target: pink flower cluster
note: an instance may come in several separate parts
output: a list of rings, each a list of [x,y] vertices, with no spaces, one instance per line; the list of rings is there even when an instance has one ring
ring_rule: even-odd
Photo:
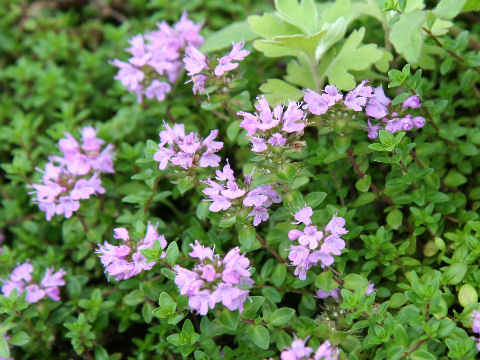
[[[270,105],[264,95],[257,98],[259,104],[254,106],[258,112],[253,114],[241,111],[236,114],[244,118],[239,125],[247,131],[247,135],[252,144],[252,151],[259,153],[264,152],[269,147],[287,147],[288,138],[288,134],[295,133],[297,137],[301,135],[307,123],[305,119],[307,115],[300,109],[301,103],[290,101],[285,112],[283,105],[277,104],[272,110]]]
[[[299,276],[299,279],[306,280],[306,272],[320,261],[322,267],[333,265],[334,259],[333,255],[341,255],[341,250],[345,248],[345,242],[340,236],[349,232],[344,227],[345,223],[345,219],[334,215],[331,220],[321,232],[312,222],[311,218],[313,211],[311,207],[305,207],[294,214],[296,220],[295,224],[303,223],[305,226],[303,230],[294,229],[289,232],[288,236],[291,241],[297,241],[299,245],[292,245],[289,250],[290,251],[288,257],[292,265],[296,266],[294,274]]]
[[[29,194],[34,194],[33,201],[39,204],[39,208],[46,213],[46,219],[50,221],[54,214],[60,215],[64,214],[65,218],[70,218],[74,212],[80,208],[80,199],[87,199],[92,195],[105,193],[105,189],[101,185],[100,173],[113,173],[113,159],[114,155],[113,146],[109,144],[102,150],[103,140],[96,137],[96,130],[91,127],[86,127],[81,130],[82,138],[82,145],[69,133],[59,141],[59,148],[64,156],[51,156],[43,172],[43,177],[41,183],[32,185],[34,190]]]
[[[187,135],[183,124],[174,124],[173,129],[167,124],[165,124],[165,129],[159,133],[160,138],[159,149],[154,155],[154,160],[159,162],[159,169],[164,170],[170,161],[174,165],[180,166],[185,169],[199,166],[202,167],[217,167],[221,159],[216,153],[224,146],[223,142],[215,140],[218,135],[218,130],[212,130],[208,136],[202,140],[196,133],[191,132]]]
[[[472,322],[473,320],[472,327],[472,331],[478,334],[480,334],[480,312],[475,310],[473,311],[472,312]],[[480,352],[480,338],[476,338],[477,342],[477,348]]]
[[[100,257],[102,263],[105,267],[105,272],[114,277],[117,281],[128,279],[138,274],[143,270],[150,270],[156,263],[155,261],[151,262],[147,262],[146,258],[141,254],[140,250],[145,249],[152,249],[156,241],[159,241],[162,249],[166,249],[167,243],[165,237],[157,233],[156,226],[148,224],[146,234],[144,238],[137,241],[134,245],[129,236],[127,228],[118,228],[114,229],[114,238],[123,240],[124,245],[116,246],[106,242],[95,251]],[[162,251],[161,258],[167,255]]]
[[[290,348],[286,348],[281,354],[281,360],[334,360],[338,358],[338,350],[333,348],[331,343],[327,340],[318,347],[312,359],[311,354],[313,353],[313,349],[305,345],[307,340],[295,339],[291,344]]]
[[[17,293],[20,294],[26,291],[26,301],[30,303],[35,303],[47,296],[56,301],[60,301],[60,292],[58,287],[65,285],[65,281],[62,277],[67,273],[62,269],[56,272],[55,273],[53,268],[47,269],[39,285],[33,282],[32,273],[34,269],[30,263],[26,262],[16,267],[12,272],[9,279],[3,282],[1,290],[4,296],[8,297],[14,289],[17,289]]]
[[[181,58],[187,43],[199,47],[203,42],[203,38],[199,33],[203,25],[192,23],[185,11],[178,22],[172,28],[164,21],[157,24],[158,30],[142,35],[136,35],[130,41],[131,47],[125,50],[132,55],[126,63],[117,59],[111,63],[120,69],[115,77],[131,92],[136,93],[138,102],[142,102],[142,97],[155,98],[159,101],[164,101],[166,93],[171,91],[171,83],[176,83],[183,69]]]
[[[248,258],[241,254],[239,248],[235,247],[227,253],[223,259],[210,248],[202,246],[196,239],[195,245],[191,244],[193,251],[189,253],[190,257],[197,259],[199,263],[191,270],[186,269],[176,264],[174,269],[176,273],[175,282],[179,289],[180,294],[188,297],[188,304],[191,309],[197,312],[201,315],[206,315],[209,308],[213,309],[217,303],[221,303],[231,311],[238,310],[243,313],[243,305],[250,291],[242,289],[244,285],[253,285],[253,281],[249,270],[250,262]]]
[[[378,136],[378,130],[383,129],[393,133],[400,131],[408,131],[415,128],[420,129],[425,125],[425,119],[420,116],[411,117],[412,115],[404,112],[409,108],[414,109],[421,107],[421,105],[418,95],[411,96],[404,101],[398,111],[391,110],[391,101],[384,93],[382,86],[375,88],[364,85],[368,82],[364,80],[356,88],[348,93],[344,98],[335,87],[330,85],[326,86],[321,95],[309,89],[305,90],[304,100],[306,104],[304,108],[308,109],[312,114],[319,115],[325,114],[329,109],[339,101],[343,99],[343,105],[348,108],[357,112],[364,111],[368,119],[368,126],[366,127],[369,138],[373,139]],[[372,126],[371,121],[376,121]]]
[[[325,299],[330,297],[336,301],[337,302],[341,301],[340,300],[341,293],[339,288],[336,288],[326,292],[321,289],[318,289],[316,297],[320,299]],[[365,296],[367,296],[373,293],[374,293],[375,289],[374,284],[370,282],[365,292]]]
[[[245,176],[244,188],[240,188],[227,159],[227,164],[224,166],[222,171],[217,170],[215,180],[209,179],[203,181],[208,187],[201,191],[210,198],[203,201],[212,201],[209,211],[216,212],[229,209],[234,204],[240,207],[252,207],[251,211],[246,217],[253,217],[253,223],[255,227],[263,221],[268,220],[269,216],[267,209],[274,203],[280,203],[282,200],[281,196],[274,190],[272,185],[261,185],[251,189],[251,175]]]
[[[185,54],[186,54],[183,60],[186,69],[194,84],[193,89],[194,94],[200,93],[204,93],[205,89],[205,84],[208,78],[213,76],[211,74],[212,70],[206,55],[197,49],[196,45],[190,44],[187,48]],[[213,70],[213,75],[217,77],[222,77],[225,73],[233,70],[238,67],[238,61],[241,61],[250,54],[250,51],[243,49],[244,41],[237,43],[232,42],[232,50],[226,55],[219,58],[218,63]]]

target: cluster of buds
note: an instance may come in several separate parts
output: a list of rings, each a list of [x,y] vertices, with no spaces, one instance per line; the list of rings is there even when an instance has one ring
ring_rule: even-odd
[[[415,128],[420,130],[425,124],[425,119],[420,116],[413,116],[406,111],[409,109],[418,109],[421,105],[419,96],[415,95],[408,98],[399,106],[395,108],[392,104],[392,102],[385,94],[381,86],[374,88],[370,86],[366,86],[367,81],[362,81],[356,88],[349,92],[345,97],[333,86],[329,85],[325,87],[321,94],[315,92],[309,89],[305,90],[305,94],[304,98],[305,104],[304,108],[309,110],[313,115],[322,115],[337,104],[337,109],[343,106],[345,110],[353,110],[357,112],[363,111],[367,117],[368,126],[365,127],[368,133],[368,138],[375,139],[378,135],[378,131],[384,129],[390,132],[395,133],[399,131],[408,131]]]
[[[86,127],[81,130],[82,138],[81,146],[74,137],[68,133],[59,142],[59,148],[64,156],[51,156],[43,171],[43,175],[41,183],[32,185],[35,191],[30,192],[34,195],[33,201],[38,203],[40,210],[45,212],[47,221],[51,219],[55,214],[59,215],[64,214],[65,218],[70,218],[74,212],[80,208],[80,199],[87,199],[92,195],[105,193],[105,189],[101,185],[100,173],[113,173],[113,145],[108,145],[102,150],[103,140],[96,137],[96,130],[91,127]]]
[[[269,216],[267,209],[274,203],[280,203],[282,200],[281,196],[274,190],[272,185],[262,185],[252,188],[251,183],[252,179],[251,175],[245,176],[245,180],[242,188],[240,188],[227,159],[227,164],[223,167],[223,171],[217,170],[215,180],[209,179],[203,181],[208,187],[201,191],[210,198],[203,201],[212,201],[209,210],[213,212],[218,212],[222,210],[226,210],[234,206],[235,210],[246,208],[250,208],[250,212],[246,217],[253,217],[253,223],[255,227],[263,221],[268,220]]]
[[[237,309],[242,312],[244,303],[247,298],[249,291],[243,288],[253,285],[253,281],[249,270],[250,262],[248,258],[241,254],[238,247],[234,248],[227,253],[223,259],[210,248],[201,246],[196,239],[195,245],[191,244],[193,251],[189,253],[190,257],[197,259],[198,263],[191,271],[176,264],[174,269],[176,274],[175,283],[178,287],[181,295],[188,296],[188,304],[191,310],[194,310],[201,315],[206,315],[209,308],[213,309],[217,303],[221,303],[230,310],[233,311]]]
[[[3,282],[1,289],[2,292],[7,298],[15,288],[19,294],[26,292],[25,300],[30,303],[35,303],[47,296],[56,301],[60,301],[60,292],[58,287],[65,285],[65,281],[62,277],[67,273],[62,269],[56,272],[55,273],[53,268],[47,269],[39,285],[33,282],[32,273],[34,269],[30,263],[26,262],[16,267],[12,272],[9,279]]]
[[[106,242],[95,251],[99,256],[103,265],[105,266],[105,272],[114,277],[117,281],[128,279],[138,274],[143,270],[150,270],[156,263],[156,261],[147,262],[147,258],[140,251],[146,249],[165,249],[167,245],[167,241],[163,235],[159,235],[156,230],[156,226],[148,224],[146,234],[144,238],[139,240],[134,244],[130,238],[127,228],[118,228],[114,229],[114,239],[123,240],[124,245],[116,246]],[[163,251],[159,257],[163,259],[166,255]]]
[[[274,105],[273,110],[264,95],[257,98],[258,104],[254,106],[258,112],[253,114],[241,111],[236,114],[244,118],[239,125],[247,131],[247,135],[252,145],[252,152],[259,153],[263,153],[268,149],[272,150],[280,148],[292,149],[297,152],[299,143],[297,140],[303,133],[304,129],[307,124],[306,119],[306,114],[300,109],[301,103],[290,101],[286,110],[284,112],[284,106],[280,104]],[[294,136],[289,135],[294,134]]]
[[[177,81],[183,70],[182,58],[187,45],[200,46],[203,42],[203,38],[199,33],[203,25],[192,23],[185,11],[178,22],[172,28],[164,21],[157,24],[158,30],[142,35],[136,35],[130,41],[131,47],[125,50],[133,56],[125,62],[115,59],[111,64],[119,68],[119,72],[115,77],[131,92],[136,93],[138,102],[142,102],[142,97],[155,98],[159,101],[164,101],[166,93],[171,91],[171,84]]]
[[[294,214],[295,220],[294,224],[298,224],[302,223],[305,225],[304,230],[294,229],[289,232],[288,236],[291,241],[296,241],[299,245],[292,245],[289,250],[290,251],[288,257],[292,265],[297,267],[294,272],[301,280],[306,280],[306,274],[309,269],[320,261],[322,267],[333,265],[334,259],[334,255],[338,256],[345,247],[345,242],[340,236],[349,232],[344,227],[345,223],[345,219],[334,215],[331,220],[321,232],[312,222],[311,218],[313,211],[311,207],[305,207]]]
[[[166,168],[169,162],[182,168],[187,169],[194,167],[217,167],[221,159],[216,153],[224,146],[223,142],[215,140],[218,135],[218,130],[212,130],[208,136],[202,140],[196,133],[192,132],[185,134],[185,129],[183,124],[174,124],[173,129],[167,124],[165,124],[165,129],[159,133],[160,139],[159,147],[157,151],[154,155],[154,160],[159,162],[159,169],[162,170]]]
[[[339,352],[337,348],[332,347],[332,344],[328,340],[322,343],[317,349],[312,358],[313,349],[305,345],[308,339],[304,340],[300,339],[296,339],[292,341],[290,348],[286,348],[281,354],[280,359],[283,360],[334,360],[338,359]]]
[[[194,44],[190,44],[186,50],[184,59],[185,67],[188,72],[187,75],[190,76],[193,83],[193,94],[204,94],[206,86],[221,84],[227,80],[227,73],[238,68],[238,61],[241,61],[250,54],[250,51],[243,49],[244,44],[243,40],[239,43],[233,43],[231,52],[219,58],[215,61],[208,59],[206,55],[201,52]]]

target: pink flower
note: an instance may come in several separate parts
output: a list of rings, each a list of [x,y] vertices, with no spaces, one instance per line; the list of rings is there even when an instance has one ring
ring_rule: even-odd
[[[206,62],[206,56],[202,53],[196,48],[191,45],[186,48],[186,54],[183,60],[185,64],[185,67],[188,72],[186,75],[191,76],[199,74],[204,70],[208,69],[208,66]]]
[[[299,339],[295,339],[291,344],[290,348],[288,348],[281,353],[281,360],[302,360],[307,357],[313,352],[312,348],[305,346],[306,340]]]
[[[268,141],[268,143],[274,146],[284,146],[287,140],[283,135],[277,132],[277,133],[272,134],[271,138]]]
[[[418,117],[414,117],[412,120],[413,123],[416,128],[419,129],[423,127],[424,127],[425,123],[425,119],[421,116],[416,116]]]
[[[252,143],[252,151],[255,152],[262,152],[266,150],[267,149],[266,140],[262,138],[256,137],[251,137],[250,140]]]
[[[337,358],[337,357],[334,353],[332,346],[329,340],[326,340],[325,342],[321,344],[317,350],[314,355],[314,360],[333,360]]]
[[[154,79],[150,85],[146,88],[145,92],[145,96],[150,99],[155,98],[160,102],[164,100],[166,98],[166,94],[170,92],[171,90],[171,86],[167,82],[161,81]]]
[[[297,102],[290,101],[287,109],[283,115],[283,123],[282,130],[288,133],[294,132],[298,133],[302,132],[306,125],[304,121],[305,116],[304,112],[300,108],[300,103],[295,103]]]
[[[295,220],[297,221],[296,224],[301,223],[305,224],[306,225],[310,225],[312,224],[311,219],[312,214],[313,216],[313,211],[311,207],[305,207],[301,209],[296,213],[294,215]]]
[[[411,96],[405,100],[402,104],[402,109],[410,108],[415,109],[421,107],[421,103],[419,99],[419,95],[413,95],[415,96]]]
[[[372,94],[373,90],[370,86],[365,86],[366,80],[364,80],[353,90],[348,93],[345,98],[344,102],[345,106],[349,107],[355,111],[361,111],[366,104],[368,99],[369,99],[375,96]]]
[[[209,206],[209,210],[213,212],[219,212],[219,211],[228,209],[231,205],[231,203],[229,199],[224,196],[220,195],[211,195],[211,200],[207,200],[212,202],[213,203]]]
[[[239,189],[238,185],[236,182],[232,181],[228,181],[226,185],[226,189],[221,191],[221,194],[229,199],[234,199],[242,196],[245,194],[245,190]]]
[[[238,63],[234,63],[233,61],[242,61],[245,57],[249,55],[250,51],[242,49],[244,45],[244,40],[239,43],[233,43],[232,49],[230,53],[218,59],[218,65],[215,67],[214,72],[215,76],[222,76],[226,72],[236,69],[238,67]]]
[[[340,298],[340,289],[338,288],[336,288],[325,293],[323,290],[319,289],[318,288],[317,294],[317,298],[324,299],[330,297],[334,299],[335,301],[339,302]]]
[[[328,102],[321,95],[310,89],[303,90],[305,94],[303,100],[306,104],[302,108],[309,110],[312,114],[317,115],[321,115],[326,113],[329,109]]]
[[[262,221],[264,221],[268,220],[269,216],[267,209],[261,206],[258,206],[253,208],[253,210],[249,213],[247,217],[252,217],[254,218],[253,223],[254,226],[258,226]]]

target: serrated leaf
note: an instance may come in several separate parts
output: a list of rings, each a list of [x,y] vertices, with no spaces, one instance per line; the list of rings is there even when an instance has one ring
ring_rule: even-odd
[[[407,62],[412,63],[416,63],[419,59],[423,44],[423,32],[422,27],[424,26],[426,15],[424,11],[415,11],[400,15],[399,19],[392,27],[389,38],[397,51],[399,53],[403,55]]]
[[[354,76],[348,71],[355,70],[353,71],[365,70],[372,64],[381,59],[383,52],[377,49],[377,45],[373,44],[364,45],[360,45],[365,33],[365,28],[362,27],[358,30],[354,30],[347,39],[339,53],[335,57],[326,69],[325,74],[328,78],[330,84],[334,85],[343,90],[350,90],[354,88],[356,84]]]
[[[287,22],[301,29],[306,34],[314,34],[318,29],[318,18],[319,18],[316,5],[313,0],[301,0],[300,5],[297,0],[275,0],[275,5],[278,16]]]
[[[432,12],[434,14],[439,18],[448,19],[452,19],[460,13],[466,2],[466,0],[440,0],[440,1]]]

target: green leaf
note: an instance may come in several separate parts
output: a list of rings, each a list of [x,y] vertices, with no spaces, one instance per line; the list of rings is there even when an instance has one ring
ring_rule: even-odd
[[[458,147],[461,153],[466,156],[476,156],[479,152],[479,151],[478,147],[471,143],[467,142],[463,142],[459,144]]]
[[[334,140],[334,147],[336,151],[340,154],[346,153],[345,152],[350,145],[351,143],[351,137],[347,136],[336,136]]]
[[[286,278],[286,273],[287,271],[285,265],[281,264],[282,263],[277,263],[272,273],[270,281],[277,287],[281,287],[283,285]]]
[[[268,79],[266,83],[260,86],[260,90],[271,104],[284,103],[290,101],[297,101],[303,97],[303,92],[297,88],[293,86],[282,80],[276,79]]]
[[[178,259],[180,253],[177,245],[176,242],[171,242],[168,246],[166,251],[166,255],[165,259],[168,264],[172,265],[176,264],[177,259]]]
[[[467,178],[456,170],[452,169],[443,180],[443,181],[447,186],[456,187],[466,183],[467,182]]]
[[[413,360],[436,360],[438,359],[437,356],[436,356],[429,352],[424,350],[415,350],[412,354],[411,352],[410,359]]]
[[[382,58],[383,54],[381,50],[377,49],[377,45],[373,44],[364,45],[360,45],[365,33],[365,28],[362,27],[358,30],[354,30],[347,39],[340,51],[327,67],[325,74],[328,78],[330,84],[337,86],[340,90],[349,90],[354,88],[356,84],[354,76],[349,71],[353,70],[358,71],[367,69],[369,66]]]
[[[247,337],[256,345],[262,349],[267,350],[269,347],[270,336],[268,331],[264,326],[260,325],[256,325],[250,324],[252,325],[248,325],[246,332]]]
[[[439,18],[448,19],[452,19],[458,15],[464,6],[467,0],[440,0],[436,7],[432,12],[434,14]]]
[[[314,209],[315,208],[323,202],[327,195],[327,193],[323,192],[313,192],[311,193],[310,193],[305,196],[305,200],[306,204]]]
[[[302,51],[308,55],[310,59],[314,59],[315,57],[317,47],[321,39],[322,39],[326,32],[324,29],[314,34],[308,36],[302,34],[277,36],[272,39],[278,45],[283,47],[287,47],[295,49]]]
[[[388,147],[393,145],[394,143],[394,137],[392,133],[386,130],[379,130],[379,139],[382,144]]]
[[[277,303],[281,301],[282,297],[281,295],[275,288],[271,287],[266,287],[262,289],[262,293],[266,298],[275,303]]]
[[[254,228],[249,227],[247,228],[243,228],[243,229],[239,231],[238,238],[241,246],[241,250],[244,251],[249,251],[252,247],[255,240],[256,234],[256,232]]]
[[[458,293],[458,299],[460,304],[464,307],[466,307],[471,304],[477,303],[478,299],[478,294],[474,287],[472,285],[468,284],[463,284]]]
[[[300,4],[295,0],[275,0],[275,5],[278,15],[285,21],[301,29],[306,34],[312,34],[318,30],[318,20],[319,18],[316,5],[313,0],[301,0]]]
[[[355,186],[357,189],[358,190],[362,192],[367,192],[370,188],[371,180],[371,176],[369,175],[367,175],[362,178],[356,181]]]
[[[366,289],[366,288],[369,284],[368,280],[363,277],[363,276],[356,274],[349,274],[345,276],[343,280],[344,282],[343,286],[347,289],[354,290],[359,290]]]
[[[287,324],[295,314],[295,310],[290,308],[280,308],[276,310],[275,310],[271,316],[269,320],[269,323],[274,326],[283,326]]]
[[[480,2],[477,0],[467,0],[463,8],[462,7],[462,12],[471,11],[480,11]]]
[[[250,28],[253,32],[267,39],[271,39],[276,36],[283,35],[292,35],[300,33],[300,29],[290,24],[283,21],[283,20],[273,13],[266,13],[261,16],[253,15],[248,17]]]
[[[236,330],[238,325],[239,319],[239,313],[240,312],[236,311],[224,310],[226,311],[222,311],[222,312],[218,318],[221,324],[231,330]]]
[[[25,332],[23,331],[19,331],[15,333],[14,333],[10,339],[9,341],[11,345],[18,346],[22,346],[26,344],[30,340],[30,336]]]
[[[376,199],[377,196],[373,193],[362,193],[355,201],[353,205],[355,206],[353,207],[359,207],[368,204],[372,202]]]
[[[333,275],[331,271],[325,271],[320,274],[317,277],[315,282],[315,286],[322,290],[322,291],[327,292],[338,287],[337,283],[333,280]]]
[[[399,228],[403,221],[403,214],[400,210],[396,209],[392,209],[394,210],[390,211],[386,218],[387,224],[391,226],[395,230]]]
[[[407,347],[408,345],[408,336],[403,326],[399,324],[397,324],[394,329],[393,332],[393,336],[396,344],[403,345],[401,346]]]
[[[468,269],[467,265],[463,263],[457,263],[452,265],[451,265],[443,272],[442,277],[442,282],[450,285],[454,285],[460,283],[463,279],[465,276]]]
[[[424,11],[414,11],[400,15],[399,20],[392,26],[389,38],[391,42],[394,46],[398,53],[403,55],[407,62],[412,63],[416,63],[419,59],[423,44],[423,32],[422,27],[424,26],[426,15]]]
[[[145,297],[143,293],[139,290],[133,290],[133,291],[126,295],[123,299],[124,304],[131,306],[134,306],[139,304],[145,301]]]
[[[246,41],[250,41],[256,38],[257,36],[250,28],[248,21],[244,20],[245,21],[236,22],[231,24],[212,34],[206,38],[204,43],[199,50],[205,53],[209,53],[231,47],[233,42],[240,42],[242,39]]]
[[[3,336],[3,334],[1,334],[0,337],[0,357],[9,359],[10,357],[10,352],[7,341],[6,340]]]

